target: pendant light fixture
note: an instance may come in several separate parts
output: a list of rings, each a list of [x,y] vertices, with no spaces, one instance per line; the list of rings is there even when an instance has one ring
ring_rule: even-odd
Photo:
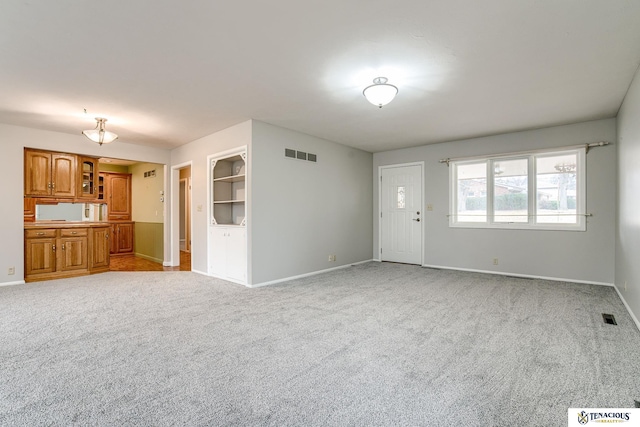
[[[366,99],[371,103],[381,108],[385,105],[392,101],[398,92],[398,88],[395,86],[387,83],[388,79],[384,77],[378,77],[372,80],[374,84],[367,87],[362,91]]]
[[[117,139],[118,135],[114,133],[105,130],[105,122],[108,120],[105,118],[96,118],[97,124],[95,129],[88,130],[84,130],[82,133],[88,138],[94,142],[98,143],[100,146],[104,143],[110,143]]]

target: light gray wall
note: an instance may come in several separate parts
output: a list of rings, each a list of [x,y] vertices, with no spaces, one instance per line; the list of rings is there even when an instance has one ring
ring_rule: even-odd
[[[616,239],[616,257],[615,284],[637,319],[640,317],[640,151],[640,71],[637,72],[618,115],[618,142],[617,146],[618,154],[618,209]]]
[[[592,149],[587,156],[587,212],[594,214],[587,219],[587,232],[563,231],[449,228],[448,224],[449,198],[449,168],[437,161],[442,158],[484,155],[560,147],[602,141],[616,142],[616,119],[607,119],[576,124],[444,143],[378,153],[374,154],[373,171],[374,195],[378,194],[378,166],[420,161],[425,161],[425,205],[433,204],[433,211],[424,211],[425,240],[424,245],[424,265],[507,273],[611,284],[614,280],[616,154],[614,145]],[[374,257],[379,258],[378,206],[374,210]],[[499,258],[499,265],[493,266],[492,259]]]
[[[0,188],[0,243],[0,284],[24,281],[23,205],[24,184],[23,177],[24,162],[23,157],[23,148],[26,147],[103,157],[109,157],[165,164],[169,163],[170,153],[166,150],[131,144],[118,140],[111,144],[100,146],[90,141],[82,135],[74,135],[0,124],[0,180],[3,184]],[[8,267],[15,267],[16,271],[15,275],[7,275]]]
[[[191,251],[193,270],[203,273],[207,273],[207,246],[208,224],[207,212],[208,194],[208,170],[207,157],[231,149],[242,146],[251,146],[251,122],[250,120],[204,137],[174,149],[171,153],[171,165],[176,166],[192,161],[191,175],[192,179],[192,239]],[[176,218],[171,237],[173,243],[177,244],[179,237],[178,204],[170,200],[164,201],[175,210]],[[174,182],[170,183],[172,187],[178,188],[179,174]],[[178,248],[174,246],[172,250],[177,252]],[[172,173],[166,173],[170,178]],[[166,239],[164,243],[168,246]]]
[[[251,150],[251,200],[250,209],[252,245],[252,284],[256,285],[262,283],[371,259],[372,236],[372,154],[308,135],[259,122],[254,120]],[[283,157],[285,148],[318,154],[317,163]],[[336,254],[336,262],[327,262],[330,254]]]

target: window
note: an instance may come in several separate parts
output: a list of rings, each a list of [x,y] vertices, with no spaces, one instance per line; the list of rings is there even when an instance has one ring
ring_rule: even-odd
[[[586,230],[585,211],[585,148],[571,150],[528,153],[511,156],[499,156],[460,161],[451,161],[450,166],[450,195],[451,205],[450,225],[454,227],[535,229]]]

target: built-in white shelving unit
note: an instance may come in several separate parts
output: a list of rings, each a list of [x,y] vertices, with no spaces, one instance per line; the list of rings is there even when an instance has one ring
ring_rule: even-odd
[[[228,157],[211,160],[213,186],[212,191],[212,224],[223,225],[245,225],[246,207],[245,209],[246,157],[246,153],[245,152]]]
[[[213,276],[243,284],[247,282],[247,247],[246,210],[247,198],[246,186],[247,168],[247,155],[246,146],[238,149],[209,157],[210,165],[210,205],[209,254],[209,274]]]

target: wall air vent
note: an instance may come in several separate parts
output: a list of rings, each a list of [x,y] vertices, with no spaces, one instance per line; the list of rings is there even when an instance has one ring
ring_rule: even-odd
[[[155,170],[151,170],[151,171],[144,172],[144,178],[153,177],[157,176],[156,175],[156,171]]]
[[[302,151],[298,151],[293,149],[285,148],[285,157],[294,159],[303,160],[316,163],[317,161],[317,156],[316,154],[308,153]]]
[[[603,319],[606,324],[617,325],[614,315],[610,314],[607,314],[603,313],[602,315]]]

